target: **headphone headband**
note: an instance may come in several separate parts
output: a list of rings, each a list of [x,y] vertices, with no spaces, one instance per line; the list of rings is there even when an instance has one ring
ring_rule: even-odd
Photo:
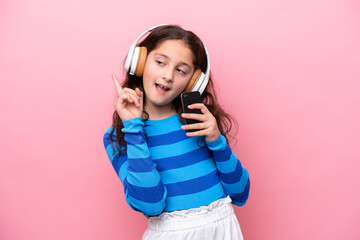
[[[131,46],[129,50],[128,56],[127,56],[125,64],[125,69],[128,73],[129,72],[129,70],[131,75],[135,75],[133,69],[137,68],[131,64],[133,60],[134,56],[137,57],[136,51],[137,45],[141,38],[146,34],[161,26],[167,26],[170,24],[160,24],[152,27],[144,31],[134,42]],[[205,73],[204,76],[200,76],[202,77],[201,81],[198,81],[194,87],[194,91],[199,91],[201,95],[202,93],[205,89],[209,80],[210,68],[210,60],[209,55],[207,49],[204,44],[203,44],[207,59],[207,68]],[[187,29],[183,28],[184,30],[188,31]]]

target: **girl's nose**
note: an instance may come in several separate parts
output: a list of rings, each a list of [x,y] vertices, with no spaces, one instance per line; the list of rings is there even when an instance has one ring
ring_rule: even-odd
[[[173,72],[172,68],[168,67],[164,72],[162,77],[166,82],[173,81]]]

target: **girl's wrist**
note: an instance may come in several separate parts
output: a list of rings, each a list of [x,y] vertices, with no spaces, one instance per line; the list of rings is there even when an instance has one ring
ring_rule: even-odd
[[[219,131],[215,133],[215,135],[209,137],[205,137],[206,142],[212,142],[216,141],[219,137],[220,136],[220,132]]]
[[[126,120],[123,120],[122,122],[124,126],[124,129],[123,127],[122,132],[127,133],[135,133],[143,130],[144,124],[141,117],[137,117]]]
[[[213,151],[220,151],[225,149],[227,145],[226,138],[222,135],[221,134],[219,130],[219,134],[217,139],[211,142],[207,141],[206,140],[209,149]]]

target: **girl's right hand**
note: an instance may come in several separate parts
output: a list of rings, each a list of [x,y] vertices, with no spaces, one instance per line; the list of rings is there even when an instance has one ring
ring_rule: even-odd
[[[120,84],[118,79],[115,74],[112,74],[113,81],[117,92],[118,98],[115,103],[115,107],[117,112],[122,121],[142,116],[143,108],[143,92],[139,90],[141,89],[136,88],[135,90],[128,88],[122,88]]]

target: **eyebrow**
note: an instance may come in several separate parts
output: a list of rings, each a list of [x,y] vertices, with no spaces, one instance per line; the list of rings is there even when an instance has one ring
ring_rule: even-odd
[[[166,55],[162,53],[155,53],[155,56],[158,55],[163,57],[167,59],[168,59],[170,58]],[[184,65],[190,68],[191,69],[190,65],[184,62],[180,62],[180,65]]]

